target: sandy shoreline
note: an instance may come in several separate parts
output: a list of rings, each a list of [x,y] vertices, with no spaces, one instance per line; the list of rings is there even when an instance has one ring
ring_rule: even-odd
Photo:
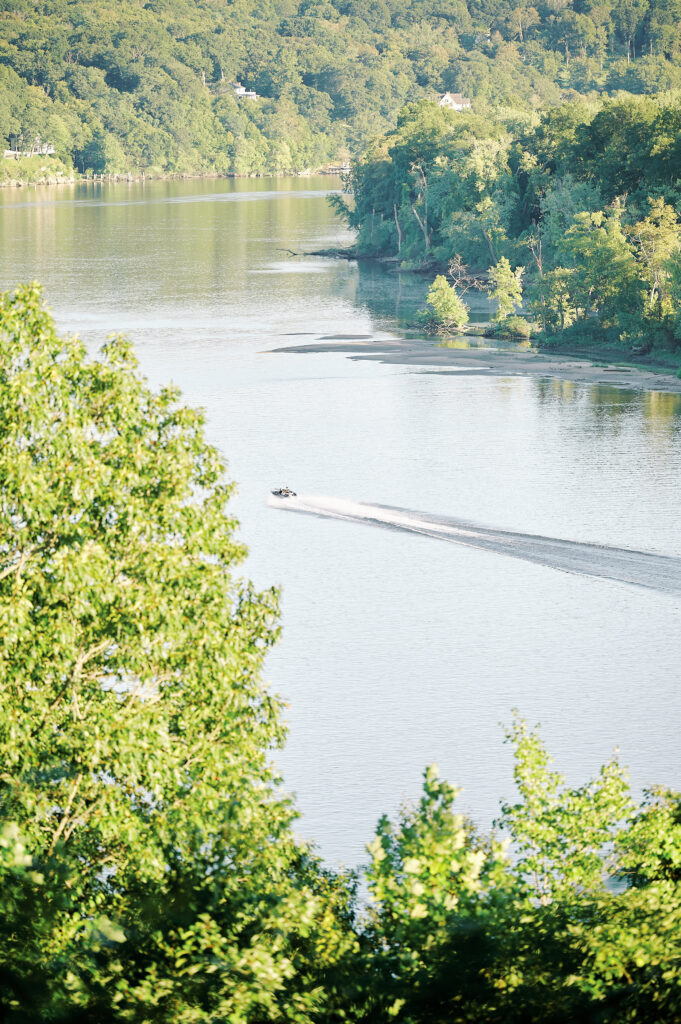
[[[268,350],[275,353],[304,354],[340,352],[353,359],[378,361],[388,364],[430,368],[433,372],[450,373],[461,375],[550,377],[582,384],[591,384],[639,390],[681,393],[681,380],[672,372],[661,372],[607,362],[594,363],[587,359],[520,348],[488,345],[465,348],[443,347],[436,339],[364,338],[337,335],[297,345],[287,345]],[[472,338],[472,344],[479,340]]]

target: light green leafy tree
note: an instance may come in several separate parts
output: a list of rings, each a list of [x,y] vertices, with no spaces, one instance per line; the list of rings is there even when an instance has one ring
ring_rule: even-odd
[[[500,323],[513,314],[522,302],[522,279],[524,272],[524,268],[519,266],[512,270],[507,257],[502,257],[495,266],[491,267],[489,273],[490,286],[489,291],[490,298],[497,303],[497,308],[493,316],[493,320]]]
[[[615,758],[605,764],[596,779],[581,787],[568,787],[561,775],[550,768],[551,759],[537,732],[529,729],[524,721],[517,719],[506,737],[515,748],[514,778],[520,799],[515,805],[504,805],[499,823],[512,836],[514,849],[518,857],[516,868],[534,898],[543,903],[588,892],[601,892],[615,862],[609,860],[609,850],[616,833],[629,818],[633,810],[626,773]]]
[[[603,1007],[611,1007],[610,1017],[627,1021],[676,1020],[681,1014],[681,796],[663,787],[656,787],[648,791],[628,826],[617,834],[615,848],[619,878],[628,885],[624,891],[608,891],[596,901],[591,913],[573,921],[571,928],[571,942],[582,961],[571,982]]]
[[[597,187],[593,182],[578,181],[570,172],[554,177],[542,193],[539,205],[541,214],[541,233],[544,251],[544,270],[553,269],[560,260],[561,244],[577,213],[598,210],[602,205],[602,200]]]
[[[219,454],[204,441],[202,413],[181,405],[172,386],[154,394],[140,377],[130,344],[119,337],[108,342],[101,360],[89,360],[79,340],[59,337],[36,288],[22,288],[0,301],[0,771],[0,820],[15,824],[43,886],[42,904],[58,917],[39,945],[41,961],[33,966],[67,1015],[134,1021],[304,1021],[329,1000],[323,981],[355,939],[340,922],[350,893],[342,881],[324,873],[290,832],[295,810],[281,790],[268,753],[283,739],[278,703],[260,680],[264,655],[278,636],[276,592],[258,592],[233,572],[245,553],[225,504],[232,491]],[[106,941],[92,949],[92,923],[106,915]],[[18,995],[4,992],[3,1017]]]
[[[444,275],[438,275],[430,287],[426,298],[427,308],[421,311],[419,315],[426,323],[434,327],[451,328],[459,329],[467,324],[469,308],[459,296],[454,286],[450,285]]]
[[[640,277],[632,248],[626,237],[622,223],[623,210],[618,203],[606,211],[577,213],[561,247],[565,264],[573,269],[570,281],[572,303],[580,312],[582,318],[596,317],[603,327],[618,327],[628,319],[640,320],[642,310]]]
[[[613,757],[588,784],[572,788],[551,768],[549,755],[537,732],[517,718],[506,736],[514,748],[517,801],[503,807],[500,822],[511,844],[508,856],[499,838],[483,839],[469,820],[453,811],[457,792],[429,768],[420,803],[403,811],[395,825],[383,817],[370,847],[369,888],[373,901],[367,933],[372,943],[367,976],[372,979],[369,1020],[425,1024],[454,1020],[471,1024],[532,1024],[612,1021],[645,1024],[676,1019],[681,1011],[681,807],[678,795],[656,790],[638,810],[632,804],[625,772]]]
[[[681,794],[661,786],[651,788],[646,792],[644,801],[633,818],[631,825],[618,839],[621,873],[635,886],[639,887],[660,881],[681,882]]]
[[[373,904],[367,933],[375,945],[370,968],[376,979],[372,1002],[376,1019],[425,1020],[439,1019],[444,1004],[451,1013],[463,1013],[469,987],[483,998],[488,983],[480,974],[481,948],[487,950],[487,931],[494,916],[494,911],[509,882],[506,843],[480,836],[470,820],[453,808],[460,791],[439,778],[437,767],[432,764],[424,774],[423,795],[417,806],[404,808],[396,825],[384,816],[379,823],[375,839],[367,846],[372,859],[366,875]],[[443,976],[456,977],[454,984],[443,984]]]
[[[678,343],[681,339],[681,253],[677,252],[670,257],[666,264],[665,269],[668,275],[668,288],[672,307],[671,322],[673,334]]]
[[[671,258],[681,250],[681,237],[679,221],[675,209],[665,203],[660,197],[652,201],[649,214],[630,228],[629,235],[634,244],[637,258],[648,286],[647,304],[650,312],[656,311],[661,316],[663,312],[671,312],[670,298],[668,284],[670,275],[668,266]]]
[[[537,277],[533,284],[530,306],[531,311],[539,318],[544,332],[563,331],[573,323],[577,317],[577,312],[571,292],[571,284],[572,270],[559,267]]]

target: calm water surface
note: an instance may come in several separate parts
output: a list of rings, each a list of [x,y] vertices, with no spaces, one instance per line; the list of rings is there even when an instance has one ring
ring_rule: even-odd
[[[419,792],[421,770],[432,760],[465,790],[462,805],[485,825],[513,792],[509,751],[501,741],[513,707],[541,727],[558,766],[573,784],[586,780],[618,744],[636,787],[660,782],[681,788],[679,597],[568,573],[491,553],[351,523],[284,514],[265,505],[270,487],[286,482],[300,491],[405,507],[548,536],[681,556],[681,403],[675,395],[630,392],[542,379],[466,377],[351,360],[341,354],[301,355],[268,353],[276,346],[342,333],[389,337],[422,300],[425,282],[335,261],[288,255],[348,240],[322,194],[337,183],[328,178],[85,186],[0,193],[0,286],[39,278],[61,329],[79,332],[94,349],[113,330],[133,337],[144,371],[156,386],[171,379],[208,412],[208,434],[227,457],[240,491],[235,503],[251,553],[246,571],[260,584],[279,583],[283,591],[283,640],[268,662],[268,679],[290,702],[290,739],[278,760],[303,813],[299,831],[314,838],[331,862],[358,863],[378,817]]]

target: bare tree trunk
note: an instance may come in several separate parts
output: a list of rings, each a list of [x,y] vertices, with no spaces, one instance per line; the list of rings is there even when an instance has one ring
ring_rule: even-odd
[[[424,172],[423,176],[424,190],[424,211],[426,232],[427,248],[430,248],[430,237],[428,225],[428,187]]]
[[[398,256],[401,251],[402,233],[400,225],[398,215],[397,206],[398,205],[394,204],[394,216],[398,237]]]
[[[427,218],[424,224],[424,222],[419,215],[415,207],[412,205],[412,211],[424,235],[425,247],[426,252],[429,251],[430,245],[430,239],[428,234],[427,223]]]
[[[488,249],[493,265],[495,265],[499,262],[494,249],[491,238],[484,226],[481,226],[481,230],[484,238],[487,245]]]
[[[428,223],[428,184],[426,176],[422,166],[416,164],[416,169],[420,177],[424,202],[424,217],[422,221],[414,206],[412,206],[412,210],[424,234],[426,253],[430,247],[430,237]]]
[[[544,286],[543,261],[543,250],[542,239],[540,235],[530,235],[527,243],[536,265],[540,281],[540,290],[541,312],[542,329],[545,334],[547,333],[546,301]]]

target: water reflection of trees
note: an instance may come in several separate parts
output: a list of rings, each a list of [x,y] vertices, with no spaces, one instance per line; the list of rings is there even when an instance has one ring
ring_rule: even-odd
[[[586,384],[554,378],[537,378],[534,383],[538,408],[550,408],[554,413],[556,405],[569,406],[579,406],[581,412],[587,419],[589,429],[616,434],[629,425],[633,416],[654,432],[681,439],[681,394],[670,392],[628,390],[600,384]]]
[[[396,319],[403,326],[413,319],[416,311],[424,306],[426,293],[431,282],[429,276],[399,272],[394,265],[363,261],[358,264],[359,273],[358,278],[357,302],[365,306],[371,315],[379,319]]]
[[[426,294],[432,282],[433,274],[420,274],[398,270],[396,264],[367,261],[359,261],[359,266],[357,301],[365,306],[370,314],[380,319],[396,319],[401,326],[406,326],[413,321],[417,311],[425,305]],[[489,319],[489,302],[485,294],[473,291],[469,291],[464,298],[471,309],[471,319],[475,321]]]
[[[50,285],[57,271],[87,282],[86,301],[116,292],[126,304],[139,300],[140,292],[157,307],[201,296],[224,301],[242,296],[253,267],[267,270],[269,261],[295,261],[278,247],[313,248],[310,242],[323,226],[332,232],[336,225],[323,193],[310,197],[309,190],[316,185],[328,186],[328,179],[279,179],[274,190],[272,180],[259,179],[94,183],[47,187],[18,202],[10,195],[0,195],[0,251],[13,256],[4,262],[2,287],[12,288],[20,280],[36,278]],[[340,287],[348,293],[348,275],[288,273],[284,288],[302,301],[309,300],[312,288],[322,301],[328,293],[328,280],[340,278]],[[263,291],[262,277],[250,280],[255,293]],[[48,286],[46,293],[49,302],[53,294]],[[355,300],[352,288],[347,299]]]

